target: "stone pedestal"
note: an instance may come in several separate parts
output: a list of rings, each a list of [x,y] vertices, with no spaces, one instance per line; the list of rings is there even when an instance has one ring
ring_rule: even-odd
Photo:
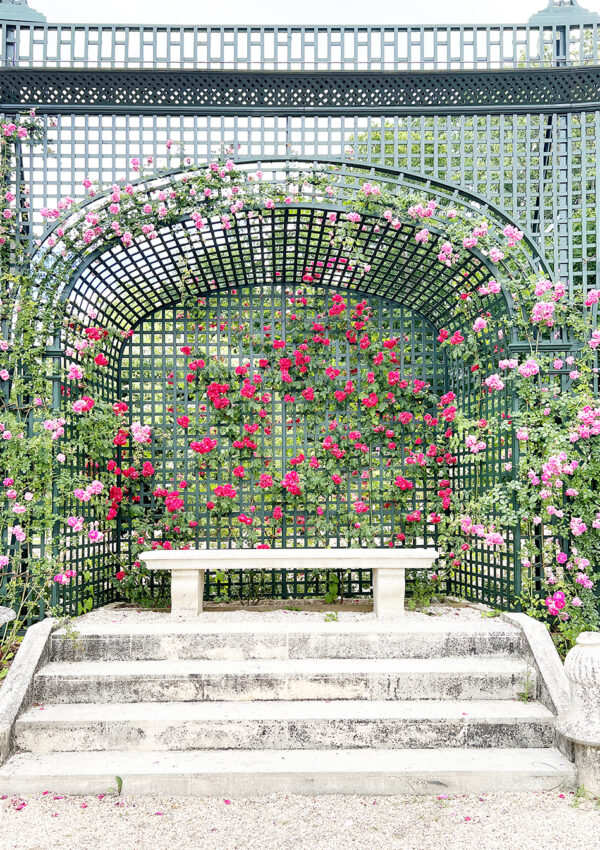
[[[197,615],[202,613],[205,571],[200,569],[173,569],[171,573],[171,613],[176,614],[188,614]]]
[[[404,602],[405,598],[405,567],[393,569],[373,569],[373,591],[374,613],[379,620],[396,620],[405,618]]]
[[[574,743],[575,759],[578,777],[578,784],[588,792],[596,796],[600,795],[600,632],[582,632],[577,639],[577,645],[568,653],[565,663],[565,671],[570,684],[571,702],[568,710],[557,718],[557,729]]]

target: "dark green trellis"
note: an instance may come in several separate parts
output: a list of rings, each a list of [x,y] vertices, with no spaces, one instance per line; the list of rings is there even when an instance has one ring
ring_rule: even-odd
[[[199,522],[196,545],[224,547],[232,544],[222,538],[219,524],[213,522],[204,507],[213,485],[225,483],[218,474],[199,483],[194,473],[188,449],[189,439],[199,439],[209,432],[214,418],[201,400],[191,396],[185,379],[187,359],[180,350],[185,344],[198,354],[224,362],[229,370],[268,355],[265,338],[285,338],[285,319],[290,297],[284,286],[243,287],[201,297],[201,307],[180,303],[154,312],[138,325],[121,352],[119,397],[154,430],[172,431],[171,437],[153,450],[151,461],[159,469],[158,480],[163,487],[172,487],[178,473],[191,482],[183,495]],[[358,292],[347,300],[349,306],[365,300],[373,311],[381,338],[391,335],[400,340],[397,352],[401,379],[419,379],[431,384],[434,391],[444,388],[444,359],[438,352],[434,327],[422,317],[393,302]],[[282,395],[274,394],[267,406],[273,431],[266,445],[264,432],[257,450],[268,459],[268,471],[281,478],[289,468],[289,459],[302,453],[311,456],[317,440],[329,432],[329,424],[350,413],[360,430],[360,409],[357,401],[340,406],[332,396],[330,407],[318,410],[316,434],[299,405],[286,403]],[[325,574],[271,571],[266,578],[266,595],[301,596],[322,596],[328,587]],[[232,517],[251,508],[263,520],[280,502],[280,497],[259,491],[239,480]],[[323,545],[304,530],[305,511],[294,508],[291,525],[284,520],[276,545],[286,549]],[[360,394],[360,354],[353,354],[347,341],[338,339],[327,350],[328,361],[338,366],[347,380],[353,377]],[[371,499],[374,521],[387,531],[386,540],[396,531],[407,530],[381,496]],[[302,288],[310,300],[311,321],[324,311],[332,290],[314,285]],[[345,576],[345,596],[370,594],[371,573],[359,572]],[[242,579],[242,574],[229,578],[226,589],[211,576],[207,577],[207,595],[232,595]],[[385,471],[392,452],[379,451],[373,472],[379,483],[400,473],[399,467]],[[171,410],[189,413],[199,433],[182,431],[173,421]],[[412,492],[412,509],[420,505],[427,512],[428,489],[420,486]],[[327,505],[326,512],[333,517],[341,510],[340,495],[350,501],[350,477],[345,491]],[[333,548],[346,545],[339,528],[328,540]],[[152,495],[143,484],[139,488],[140,499],[152,509]],[[125,526],[119,537],[126,547],[131,536]],[[426,528],[421,545],[433,545]],[[355,485],[361,498],[361,480]],[[264,530],[259,542],[266,543]],[[432,477],[429,487],[436,487]]]
[[[122,176],[132,156],[160,159],[168,138],[180,142],[200,162],[232,145],[236,159],[276,180],[299,168],[334,160],[339,166],[336,189],[341,203],[366,176],[463,205],[499,222],[515,222],[528,233],[515,269],[507,262],[504,273],[533,268],[564,277],[573,291],[598,287],[597,242],[598,147],[600,136],[599,17],[566,0],[554,0],[526,26],[344,27],[124,27],[49,25],[23,2],[0,0],[0,98],[5,116],[35,106],[45,125],[47,141],[39,150],[24,142],[18,151],[17,194],[25,240],[42,235],[39,210],[64,194],[80,195],[84,175],[109,184]],[[200,244],[187,220],[161,234],[154,246],[102,250],[76,264],[71,286],[62,295],[73,317],[93,306],[104,319],[121,327],[138,326],[142,340],[159,326],[157,346],[165,365],[174,358],[168,340],[174,326],[182,256],[200,276],[194,291],[218,300],[232,282],[263,292],[268,285],[252,247],[284,272],[284,281],[293,281],[307,261],[316,257],[323,241],[314,211],[294,207],[272,212],[282,232],[302,220],[311,236],[304,239],[298,226],[288,240],[292,253],[266,233],[238,231],[226,244],[217,222],[209,223],[212,252]],[[364,286],[367,296],[391,311],[404,311],[412,323],[440,325],[453,294],[461,287],[471,290],[495,272],[485,258],[474,253],[466,267],[448,275],[434,263],[435,242],[427,249],[408,245],[410,232],[405,241],[377,246],[378,267]],[[510,539],[506,555],[491,562],[482,550],[471,551],[452,588],[477,599],[510,608],[519,585],[519,539]],[[71,558],[89,567],[88,587],[97,605],[115,597],[107,579],[113,553],[105,545],[72,543]],[[144,386],[143,352],[125,346],[121,370],[110,368],[95,389],[106,399],[125,389],[134,397]],[[508,474],[509,443],[495,449],[477,483],[468,458],[462,458],[460,486],[482,488]],[[469,397],[470,376],[437,363],[432,347],[428,364],[439,381]],[[487,418],[510,413],[513,401],[502,394],[484,403]],[[293,576],[274,579],[273,593],[306,593]],[[56,374],[55,402],[59,403],[62,339],[48,352]],[[62,597],[66,609],[73,610],[80,597],[72,588]],[[510,305],[500,295],[492,309],[509,317]],[[369,578],[359,578],[347,593],[366,591]],[[569,339],[555,341],[555,350],[569,351]],[[358,290],[358,281],[349,278],[344,285]],[[509,342],[516,351],[520,341],[512,336]],[[137,389],[131,376],[140,369]]]

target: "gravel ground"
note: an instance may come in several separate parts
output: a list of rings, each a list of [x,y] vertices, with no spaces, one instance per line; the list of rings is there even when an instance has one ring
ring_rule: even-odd
[[[557,791],[523,794],[450,797],[308,797],[281,795],[242,800],[132,797],[60,797],[50,794],[0,800],[0,847],[4,850],[116,850],[257,850],[399,850],[542,850],[565,847],[571,850],[596,850],[600,845],[600,808],[596,800],[580,800],[572,793],[562,794]]]
[[[363,603],[345,602],[341,605],[325,605],[321,602],[310,603],[300,600],[289,600],[290,608],[282,607],[286,604],[279,600],[269,604],[236,608],[229,604],[208,604],[200,617],[201,622],[251,622],[259,618],[261,622],[290,622],[294,620],[323,622],[327,612],[336,612],[340,622],[356,622],[377,621],[372,610],[364,610],[367,606]],[[71,621],[75,630],[82,625],[99,625],[109,623],[122,623],[149,624],[159,622],[199,622],[199,618],[192,615],[172,615],[168,613],[144,610],[117,603],[97,609]],[[482,612],[492,610],[482,606],[476,606],[465,603],[434,604],[425,611],[406,611],[406,625],[412,622],[430,621],[434,618],[444,617],[460,623],[485,623],[490,629],[499,628],[506,629],[506,624],[497,617],[482,617]],[[306,610],[294,610],[301,607]]]

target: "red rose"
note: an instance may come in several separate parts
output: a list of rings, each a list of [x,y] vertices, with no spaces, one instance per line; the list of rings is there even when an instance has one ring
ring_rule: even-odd
[[[117,434],[113,440],[113,444],[117,446],[121,446],[126,444],[128,437],[127,433],[123,430],[119,430]]]
[[[125,577],[125,572],[123,571],[121,571],[116,574],[116,578],[118,581],[122,581]]]

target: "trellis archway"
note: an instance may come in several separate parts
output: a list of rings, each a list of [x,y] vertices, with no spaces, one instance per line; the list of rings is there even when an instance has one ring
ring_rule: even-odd
[[[513,402],[507,393],[481,398],[481,385],[465,367],[450,361],[438,348],[437,333],[442,325],[453,331],[469,320],[469,313],[458,319],[453,308],[460,294],[480,306],[479,290],[493,280],[548,271],[527,236],[508,257],[499,256],[493,264],[488,253],[472,246],[454,263],[439,262],[440,246],[445,242],[448,223],[436,213],[427,218],[427,239],[416,239],[423,222],[381,220],[383,204],[361,210],[360,225],[340,243],[331,237],[332,229],[349,212],[365,184],[375,183],[387,199],[401,193],[417,202],[424,197],[434,200],[437,209],[455,208],[473,225],[484,219],[499,230],[514,223],[484,200],[453,187],[392,170],[339,162],[287,162],[242,163],[247,188],[260,182],[263,202],[267,185],[280,198],[266,207],[249,193],[250,211],[235,217],[234,226],[214,212],[199,230],[193,213],[180,206],[167,224],[129,240],[115,239],[90,247],[81,243],[82,221],[100,222],[110,207],[111,195],[96,197],[47,235],[41,249],[38,275],[41,289],[48,287],[50,298],[63,304],[69,323],[86,323],[111,324],[117,329],[106,370],[96,378],[95,391],[107,399],[119,398],[130,403],[129,419],[153,422],[169,408],[169,388],[178,386],[178,370],[185,369],[179,350],[192,340],[195,353],[226,360],[230,373],[246,361],[252,368],[260,352],[253,337],[232,339],[232,316],[245,310],[243,296],[260,304],[245,311],[251,325],[260,311],[255,334],[264,341],[267,321],[271,329],[277,300],[284,318],[291,287],[302,286],[322,299],[340,292],[349,303],[362,298],[377,318],[378,341],[409,325],[410,333],[401,332],[400,359],[401,375],[425,381],[439,397],[460,388],[464,404],[492,417],[509,416]],[[453,586],[472,596],[508,606],[518,587],[517,541],[511,536],[501,554],[475,547],[454,573]],[[272,411],[271,421],[283,429],[270,456],[284,476],[287,461],[308,446],[306,431],[291,425],[284,404]],[[221,470],[185,495],[194,504],[204,545],[230,545],[204,508],[210,487],[223,481]],[[131,524],[119,517],[115,539],[73,553],[77,560],[94,551],[98,588],[114,552],[130,546]],[[163,487],[175,486],[179,460],[187,470],[186,446],[175,428],[159,460]],[[161,175],[136,186],[141,208],[188,180],[186,171]],[[491,447],[485,477],[474,486],[484,488],[504,476],[511,449],[510,440]],[[507,288],[499,288],[487,296],[485,309],[510,331],[513,302]],[[296,525],[286,531],[284,522],[276,545],[349,545],[346,538],[319,540]],[[379,494],[380,544],[407,529],[386,506],[389,493],[383,488]],[[215,338],[198,339],[198,308],[192,322],[189,305],[203,299],[205,316],[227,313],[226,323],[218,322]],[[461,465],[450,473],[453,487],[472,486],[477,479],[468,452],[459,452]],[[411,506],[426,505],[438,482],[433,476],[430,484],[413,489]],[[370,579],[360,574],[348,577],[347,593],[364,592]],[[423,546],[436,537],[436,527],[425,524],[412,542]],[[326,362],[361,370],[336,343],[336,357]],[[298,578],[272,577],[273,592],[292,583],[298,593]],[[151,495],[141,486],[137,504],[154,509]],[[172,420],[182,413],[175,391],[170,406]],[[324,406],[323,429],[338,415]],[[55,273],[67,263],[74,270],[67,279]],[[489,360],[495,345],[482,341],[482,352]],[[394,459],[397,474],[405,472],[404,457]],[[131,330],[139,335],[135,343],[121,336]],[[236,510],[245,510],[241,487]],[[361,264],[343,254],[360,252]],[[157,375],[167,391],[155,392]],[[265,499],[261,495],[261,516],[266,516]],[[323,196],[322,173],[330,190]],[[297,190],[282,198],[291,184]],[[292,442],[284,432],[292,427]],[[277,333],[286,334],[281,321]],[[118,463],[127,461],[123,450]]]
[[[274,158],[267,161],[235,162],[249,181],[281,191],[286,185],[304,183],[305,192],[300,203],[292,196],[287,204],[275,204],[272,210],[260,209],[260,220],[251,226],[241,219],[234,231],[225,232],[217,220],[209,221],[203,239],[194,240],[194,228],[185,210],[161,232],[159,240],[139,239],[127,249],[116,239],[104,244],[71,248],[66,256],[55,250],[52,256],[46,256],[41,269],[42,289],[51,289],[51,273],[67,260],[74,273],[62,278],[56,294],[64,301],[74,300],[80,306],[92,299],[103,307],[110,302],[112,311],[106,317],[118,325],[119,301],[128,303],[132,296],[132,289],[114,293],[108,300],[100,279],[103,275],[113,285],[140,277],[141,270],[152,273],[153,267],[166,278],[164,292],[153,282],[150,302],[136,304],[120,321],[139,316],[136,311],[155,308],[154,298],[167,304],[182,271],[173,260],[164,264],[167,254],[195,259],[202,285],[213,289],[225,285],[218,277],[231,270],[231,262],[213,264],[199,262],[199,254],[211,246],[225,256],[246,250],[258,228],[272,217],[274,225],[290,225],[291,218],[297,216],[299,226],[318,231],[317,242],[305,241],[296,259],[282,261],[283,273],[297,274],[300,268],[299,258],[309,261],[311,249],[326,247],[327,221],[316,222],[319,211],[345,213],[358,196],[365,182],[374,181],[392,196],[402,193],[417,198],[425,196],[445,207],[454,206],[474,222],[485,218],[498,228],[517,224],[525,238],[511,255],[498,263],[498,269],[475,248],[471,251],[467,267],[453,266],[450,271],[435,264],[436,249],[447,223],[438,221],[435,215],[430,219],[433,233],[437,223],[442,225],[435,238],[427,245],[412,245],[405,258],[409,262],[395,269],[395,278],[404,275],[423,284],[418,290],[421,300],[438,319],[447,315],[447,305],[438,300],[437,314],[429,303],[433,283],[441,279],[440,290],[455,294],[480,263],[493,273],[502,271],[509,276],[540,271],[551,277],[550,268],[537,249],[534,237],[508,215],[483,197],[457,186],[408,172],[377,165],[366,165],[349,160]],[[390,267],[399,249],[407,248],[416,229],[404,224],[400,231],[382,234],[371,244],[371,251],[379,256],[381,263],[361,278],[361,284],[371,291],[396,297],[400,294],[393,289],[394,273],[388,281]],[[82,205],[79,213],[46,231],[38,257],[55,238],[57,230],[76,233],[86,213],[105,214],[111,203],[111,193],[102,193]],[[155,199],[158,193],[189,178],[190,169],[165,172],[134,184],[140,204]],[[313,183],[317,177],[326,177],[331,192],[325,199]],[[356,285],[358,273],[346,276],[345,285]],[[239,237],[241,242],[228,248],[225,241]],[[278,244],[271,238],[262,239],[265,246]],[[365,244],[373,237],[372,229],[366,233]],[[284,244],[289,249],[295,240],[289,238]],[[241,224],[247,229],[238,233]],[[419,307],[418,297],[412,306]],[[397,250],[390,254],[394,242]],[[285,221],[274,221],[282,215]]]

